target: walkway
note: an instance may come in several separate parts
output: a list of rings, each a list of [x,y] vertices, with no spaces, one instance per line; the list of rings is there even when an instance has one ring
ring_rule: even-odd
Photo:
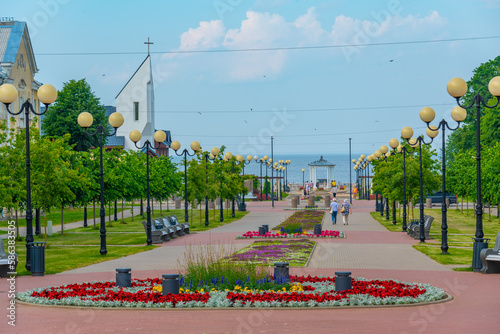
[[[308,268],[291,268],[291,274],[308,275],[332,275],[339,269],[352,271],[353,276],[384,279],[389,278],[414,282],[426,282],[442,288],[454,297],[453,301],[441,304],[411,307],[348,309],[246,309],[211,310],[196,309],[182,310],[127,310],[59,308],[16,305],[17,324],[15,328],[7,326],[5,318],[0,323],[0,332],[5,333],[190,333],[328,333],[336,332],[357,333],[447,333],[468,332],[472,333],[497,332],[500,325],[498,294],[499,275],[483,275],[475,273],[452,271],[422,255],[411,247],[416,241],[401,233],[387,231],[371,218],[368,213],[374,206],[374,201],[354,201],[354,212],[348,226],[336,225],[337,229],[345,231],[347,239],[320,239]],[[171,241],[154,250],[59,274],[41,277],[18,277],[17,282],[17,291],[39,287],[94,280],[114,279],[114,269],[118,267],[131,267],[134,278],[157,277],[162,274],[175,272],[177,259],[181,257],[187,245],[204,244],[211,242],[231,242],[234,247],[238,248],[252,242],[248,240],[234,240],[234,236],[266,223],[273,227],[292,213],[283,209],[287,202],[279,202],[273,210],[270,202],[257,202],[248,204],[250,214],[238,221],[206,232],[193,234]],[[0,309],[7,309],[6,279],[0,281]],[[326,217],[324,228],[333,229]]]

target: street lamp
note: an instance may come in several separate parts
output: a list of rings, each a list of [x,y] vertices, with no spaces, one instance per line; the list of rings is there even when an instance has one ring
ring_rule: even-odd
[[[305,179],[304,178],[305,170],[306,169],[302,168],[303,180],[303,193],[305,190]]]
[[[244,156],[238,155],[237,154],[236,159],[240,164],[242,167],[243,178],[245,175],[245,165],[250,164],[253,158],[256,162],[258,159],[258,157],[257,156],[253,157],[250,155],[247,156],[245,161],[243,157]],[[242,204],[239,209],[239,211],[246,211],[245,198],[245,190],[243,191],[242,200]]]
[[[272,202],[272,206],[274,209],[274,184],[273,186],[274,180],[274,171],[271,167],[271,186]],[[274,160],[273,153],[273,142],[274,138],[271,134],[271,160]]]
[[[36,107],[31,103],[29,98],[21,105],[18,112],[11,111],[9,108],[11,103],[13,103],[18,97],[18,93],[15,87],[10,84],[4,84],[0,86],[0,100],[6,107],[8,113],[14,116],[19,115],[24,112],[26,121],[25,125],[26,131],[26,188],[27,192],[26,203],[26,221],[27,225],[26,232],[26,261],[25,268],[31,272],[32,265],[31,262],[31,246],[34,241],[33,232],[33,218],[31,198],[31,178],[30,167],[31,163],[30,158],[30,138],[29,134],[30,122],[30,112],[36,115],[43,115],[51,104],[57,99],[57,91],[51,84],[44,84],[38,89],[37,96],[40,102],[42,102],[45,106],[45,110],[40,113],[36,111]]]
[[[99,136],[100,156],[100,199],[101,203],[100,210],[100,255],[107,255],[106,242],[105,213],[104,200],[104,182],[103,178],[104,174],[103,169],[103,136],[113,136],[121,125],[123,125],[124,119],[122,115],[118,112],[112,113],[109,117],[109,123],[114,129],[113,133],[108,133],[106,127],[102,125],[97,126],[94,132],[89,132],[88,128],[93,124],[93,116],[88,112],[81,112],[78,117],[78,123],[83,129],[84,127],[86,133],[91,136]]]
[[[285,160],[283,163],[284,169],[283,169],[285,173],[285,179],[284,190],[285,192],[289,192],[289,189],[287,176],[288,172],[287,167],[290,163],[291,165],[291,160]]]
[[[147,209],[146,207],[147,215],[146,227],[147,241],[147,245],[152,245],[151,220],[150,192],[149,162],[149,150],[157,149],[161,146],[155,147],[154,141],[152,144],[148,139],[141,147],[137,143],[141,140],[142,136],[138,130],[132,130],[129,135],[130,140],[132,141],[139,150],[146,149],[146,168],[147,198]],[[161,130],[157,130],[154,135],[154,140],[160,144],[166,140],[166,133]]]
[[[486,108],[494,108],[500,103],[500,76],[496,76],[489,81],[488,88],[491,95],[495,96],[497,100],[495,104],[490,106],[486,102],[489,101],[478,93],[476,94],[468,106],[464,106],[460,103],[460,99],[468,90],[467,84],[462,78],[454,78],[449,81],[447,85],[447,90],[450,95],[456,99],[458,106],[459,106],[465,109],[476,107],[476,158],[477,164],[476,168],[477,182],[476,218],[476,230],[474,240],[472,266],[474,271],[479,271],[482,267],[480,259],[480,253],[483,248],[487,248],[487,243],[484,238],[482,218],[483,212],[481,193],[481,155],[480,132],[481,105]]]
[[[406,184],[406,153],[413,153],[414,149],[410,151],[406,145],[400,144],[397,139],[394,138],[390,140],[390,145],[392,148],[396,148],[397,153],[401,153],[403,157],[403,204],[402,202],[403,208],[403,216],[402,231],[405,232],[407,231],[407,210],[406,212],[407,207]],[[413,135],[413,131],[411,131],[411,134],[406,134],[411,137]]]
[[[254,158],[254,159],[260,166],[260,201],[264,200],[263,199],[263,191],[262,172],[262,166],[267,163],[266,162],[268,158],[268,157],[266,154],[264,157],[259,159],[256,155]],[[266,179],[267,177],[267,169],[266,171]]]
[[[446,181],[445,177],[446,173],[445,150],[445,131],[447,127],[451,132],[459,128],[460,124],[466,117],[466,110],[458,106],[457,106],[452,109],[451,114],[452,118],[457,122],[457,126],[455,128],[451,128],[446,120],[442,119],[436,128],[441,128],[442,140],[442,223],[441,225],[442,235],[441,249],[444,256],[448,254],[447,232],[448,234],[447,217],[446,192]],[[428,129],[434,129],[435,127],[428,124],[433,121],[435,117],[435,111],[429,107],[425,107],[420,112],[420,117],[427,125]]]
[[[193,156],[199,152],[200,148],[200,143],[197,141],[193,141],[190,146],[194,153],[190,154],[186,148],[180,154],[178,151],[181,147],[180,141],[172,141],[171,147],[178,157],[184,155],[184,165],[185,169],[184,178],[184,184],[185,188],[184,195],[185,223],[189,223],[188,208],[188,204],[187,181],[187,156]]]
[[[268,168],[271,160],[273,159],[269,159],[269,158],[266,154],[263,158],[263,163],[265,166],[266,175],[265,178],[264,190],[266,193],[266,200],[268,200],[268,192],[269,190],[267,188]],[[261,191],[262,191],[262,185],[261,187]],[[261,192],[261,197],[262,197],[262,193]]]
[[[422,157],[422,144],[428,145],[432,143],[434,138],[438,135],[438,130],[435,126],[434,129],[427,129],[426,134],[431,138],[430,142],[425,142],[423,134],[415,138],[410,138],[413,134],[413,130],[409,127],[404,127],[401,132],[402,137],[415,149],[418,144],[419,150],[419,156],[420,168],[419,172],[420,184],[420,192],[419,207],[420,215],[419,219],[420,229],[420,242],[425,244],[424,218],[423,192],[423,180]]]
[[[208,160],[214,161],[217,157],[219,154],[219,150],[217,147],[213,147],[211,150],[210,154],[204,154],[206,166],[206,187],[208,184]],[[205,226],[207,227],[209,224],[208,200],[208,193],[206,193],[205,200]],[[221,198],[221,202],[222,204],[222,200]]]

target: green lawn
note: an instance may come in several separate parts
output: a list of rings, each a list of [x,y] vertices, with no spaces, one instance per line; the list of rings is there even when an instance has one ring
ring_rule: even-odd
[[[84,208],[77,208],[73,209],[65,208],[63,213],[64,215],[64,223],[70,223],[79,221],[83,221],[84,217]],[[47,214],[47,221],[52,221],[53,226],[61,225],[61,210],[53,210],[52,212]],[[87,213],[89,224],[92,220],[93,216],[93,208],[88,206]],[[26,219],[23,218],[18,220],[20,227],[26,227]],[[0,223],[0,227],[6,228],[8,225],[8,220],[2,220]],[[96,220],[99,220],[99,206],[96,209]],[[42,215],[40,219],[42,227],[44,224],[45,217]],[[114,216],[114,207],[112,207],[111,220]],[[108,209],[106,206],[106,219],[108,219]],[[33,226],[34,224],[35,216],[35,212],[33,210]],[[118,207],[118,212],[121,212],[121,206]],[[16,219],[13,216],[12,220]]]
[[[115,246],[107,246],[107,256],[100,256],[100,246],[86,246],[78,247],[56,246],[50,245],[45,251],[45,274],[53,274],[94,264],[130,255],[137,253],[154,249],[156,246],[125,247]],[[32,274],[25,269],[26,255],[26,248],[24,243],[18,243],[16,249],[19,259],[19,263],[17,267],[17,272],[19,276]],[[36,236],[35,241],[39,241]]]
[[[472,238],[474,238],[476,227],[476,219],[471,209],[467,214],[466,210],[463,211],[452,208],[447,210],[448,237],[449,255],[441,255],[441,233],[442,213],[441,208],[424,209],[424,214],[434,217],[430,232],[431,240],[426,240],[425,244],[414,245],[414,247],[441,264],[464,265],[471,264],[472,260],[472,249],[473,243]],[[494,216],[490,222],[487,212],[483,216],[483,231],[486,238],[490,238],[490,249],[494,246],[495,239],[497,234],[500,229],[500,225]],[[387,220],[377,212],[372,212],[371,215],[390,231],[402,232],[402,211],[397,210],[397,225],[392,225],[392,209],[390,215],[390,220]],[[413,215],[410,209],[408,212],[408,220],[419,217],[419,209],[413,209]]]
[[[134,217],[125,218],[123,222],[119,221],[106,222],[106,242],[109,253],[104,257],[100,255],[100,226],[99,219],[96,220],[96,226],[93,225],[93,220],[88,221],[88,226],[65,231],[63,236],[59,231],[46,239],[42,229],[42,236],[35,236],[35,242],[47,240],[46,259],[46,274],[52,274],[108,260],[125,256],[152,249],[153,246],[146,246],[146,235],[142,221],[146,219],[138,215]],[[215,220],[212,209],[210,213],[209,227],[204,226],[204,210],[201,220],[197,210],[193,210],[193,216],[189,216],[191,232],[206,230],[232,222],[245,216],[248,212],[235,212],[235,218],[231,218],[231,211],[224,211],[224,222],[220,223],[220,211],[216,209]],[[20,258],[20,264],[18,268],[18,275],[24,275],[30,274],[24,269],[26,248],[24,241],[18,241],[16,249]],[[180,222],[184,222],[184,210],[162,210],[162,215],[176,215]],[[160,217],[160,210],[153,210],[152,219]]]

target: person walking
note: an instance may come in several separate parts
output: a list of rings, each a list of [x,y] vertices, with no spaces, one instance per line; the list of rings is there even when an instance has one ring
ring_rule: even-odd
[[[330,212],[332,216],[332,221],[333,225],[336,225],[338,209],[339,209],[339,205],[336,198],[334,198],[330,205]]]
[[[343,225],[348,225],[349,214],[352,214],[352,210],[349,203],[347,199],[345,199],[340,210],[343,220]]]
[[[305,187],[306,193],[308,196],[310,192],[309,182],[308,180],[305,184],[306,189]]]
[[[333,197],[336,198],[336,193],[337,195],[338,190],[337,186],[334,186],[332,189]]]

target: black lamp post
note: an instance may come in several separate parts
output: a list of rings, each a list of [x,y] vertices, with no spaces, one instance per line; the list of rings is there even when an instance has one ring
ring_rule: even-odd
[[[290,163],[291,165],[291,160],[284,160],[282,164],[284,167],[284,169],[283,169],[285,177],[284,188],[283,188],[285,192],[289,192],[288,181],[287,177],[288,171],[287,167]]]
[[[263,184],[262,179],[263,181],[262,174],[262,166],[267,163],[266,162],[268,158],[268,156],[267,155],[262,158],[254,157],[255,161],[260,165],[260,201],[264,200],[263,199]],[[266,181],[267,179],[267,169],[266,171]],[[256,158],[258,159],[255,159]]]
[[[303,191],[305,191],[305,177],[304,179],[305,174],[305,170],[303,167],[302,171],[303,177]]]
[[[476,168],[477,182],[476,218],[476,229],[473,248],[473,253],[472,266],[474,271],[479,271],[482,267],[480,259],[480,251],[488,246],[487,242],[484,238],[482,218],[483,214],[483,208],[481,194],[481,155],[480,132],[481,105],[486,108],[494,108],[500,103],[500,76],[496,76],[489,81],[488,88],[491,95],[495,96],[497,100],[495,104],[491,106],[487,104],[488,99],[484,98],[478,92],[473,98],[469,106],[463,106],[460,102],[460,98],[466,94],[468,90],[466,82],[460,78],[454,78],[449,81],[447,85],[447,90],[450,95],[456,99],[458,106],[459,106],[465,109],[476,108],[476,158],[477,164]]]
[[[383,154],[382,154],[381,150],[377,150],[373,153],[372,158],[386,161],[386,156]],[[383,193],[381,191],[380,204],[380,214],[382,218],[384,215],[384,205],[386,205],[386,203],[384,203]],[[387,199],[386,200],[387,202]]]
[[[271,186],[272,202],[272,206],[274,209],[274,184],[273,186],[274,180],[274,170],[271,165]],[[273,152],[273,144],[274,138],[271,134],[271,162],[274,161]]]
[[[452,109],[451,114],[452,118],[457,122],[457,126],[455,128],[451,128],[446,120],[441,120],[438,125],[437,129],[441,128],[442,140],[442,222],[441,227],[442,235],[441,250],[443,255],[447,255],[448,253],[447,232],[448,234],[447,217],[446,192],[446,170],[445,147],[445,131],[447,127],[451,131],[457,130],[461,123],[466,117],[466,110],[458,106],[457,106]],[[435,111],[429,107],[424,107],[420,113],[420,117],[427,125],[428,129],[434,131],[436,127],[428,124],[433,121],[435,117]]]
[[[406,184],[406,157],[407,153],[413,153],[415,149],[409,150],[407,146],[402,144],[400,145],[398,139],[392,138],[389,143],[392,148],[396,149],[397,153],[401,153],[403,157],[403,200],[402,204],[403,208],[403,212],[402,219],[403,217],[402,227],[402,231],[405,232],[407,231],[407,213],[406,209],[407,207]]]
[[[130,140],[134,143],[137,148],[141,150],[146,148],[146,181],[147,185],[146,192],[147,197],[146,200],[146,210],[147,214],[146,227],[147,241],[147,245],[152,245],[151,220],[151,213],[150,194],[149,159],[149,150],[156,150],[161,146],[155,147],[155,143],[152,143],[147,139],[141,147],[137,143],[141,140],[142,136],[138,130],[132,130],[129,135]],[[159,143],[163,143],[166,139],[166,133],[161,130],[157,130],[154,135],[154,140]]]
[[[430,142],[425,142],[423,135],[419,136],[416,138],[411,138],[413,134],[413,130],[409,127],[404,127],[401,132],[402,137],[411,145],[409,146],[416,147],[418,144],[419,150],[419,159],[420,167],[419,171],[420,187],[419,211],[420,213],[419,221],[420,229],[420,242],[425,243],[424,219],[423,188],[423,179],[422,156],[422,144],[430,145],[433,141],[433,138],[438,135],[438,130],[433,130],[427,129],[426,134],[431,138]]]
[[[113,136],[119,127],[123,124],[124,120],[123,116],[117,112],[114,113],[109,116],[109,123],[114,129],[113,133],[108,133],[107,129],[102,125],[97,126],[94,132],[89,132],[88,129],[93,123],[93,116],[87,112],[82,112],[78,117],[78,124],[85,130],[88,135],[99,137],[100,155],[100,200],[101,204],[100,209],[100,255],[107,255],[106,240],[105,213],[104,200],[104,182],[103,175],[104,177],[103,166],[103,136]]]
[[[258,160],[258,158],[257,156],[253,157],[250,155],[247,156],[246,161],[241,155],[237,155],[236,158],[236,159],[240,164],[242,166],[242,170],[243,178],[245,175],[245,165],[247,165],[251,163],[252,159]],[[242,196],[242,204],[239,209],[239,211],[246,211],[245,198],[245,191],[244,189]]]
[[[208,187],[208,161],[210,160],[214,161],[217,157],[219,154],[219,149],[216,147],[212,148],[212,149],[210,154],[206,154],[204,155],[206,164],[206,184]],[[209,221],[208,202],[208,194],[206,194],[205,199],[205,226],[209,226]]]
[[[4,84],[0,86],[0,100],[6,107],[7,112],[14,116],[19,115],[24,112],[25,114],[26,142],[26,188],[27,192],[26,203],[26,221],[27,225],[26,232],[26,261],[25,268],[30,272],[32,267],[31,260],[31,246],[34,241],[33,232],[33,216],[31,198],[31,177],[30,168],[31,164],[30,157],[30,138],[29,134],[30,122],[30,112],[36,115],[43,115],[47,110],[50,104],[51,104],[57,99],[57,90],[51,85],[47,84],[43,85],[38,89],[37,96],[40,102],[42,102],[45,106],[45,110],[42,112],[37,112],[35,107],[28,98],[21,106],[18,112],[11,111],[9,107],[18,97],[17,89],[11,84]]]
[[[178,151],[181,147],[180,141],[172,141],[171,147],[178,157],[184,155],[184,165],[185,169],[184,176],[184,199],[185,219],[185,223],[189,223],[188,208],[188,202],[187,179],[187,156],[194,156],[200,149],[200,145],[198,141],[193,141],[190,146],[194,153],[191,153],[186,149],[179,153]]]
[[[224,161],[229,161],[233,156],[231,152],[226,152],[224,156],[223,157],[219,157],[220,152],[218,148],[214,147],[211,151],[210,159],[214,161],[217,160],[220,164]],[[222,169],[221,167],[220,184],[220,222],[224,222],[223,207],[223,186],[222,173]]]
[[[352,172],[350,168],[349,170],[349,191],[350,203],[352,206]],[[351,144],[352,138],[349,138],[349,160],[351,160]]]

